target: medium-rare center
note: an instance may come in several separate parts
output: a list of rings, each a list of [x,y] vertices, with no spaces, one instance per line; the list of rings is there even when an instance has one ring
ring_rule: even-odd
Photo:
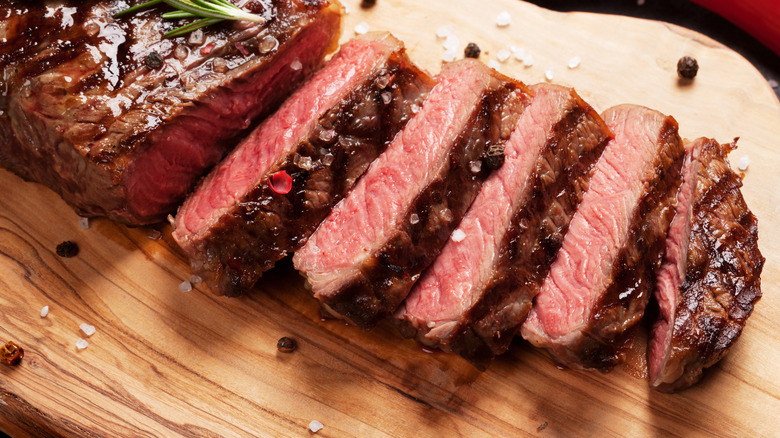
[[[607,146],[597,165],[581,204],[573,218],[556,259],[553,263],[522,329],[523,337],[538,347],[546,348],[559,363],[576,368],[609,369],[622,360],[655,286],[655,272],[659,268],[664,252],[664,243],[674,212],[675,199],[680,185],[684,151],[676,120],[651,109],[632,105],[621,105],[604,111],[602,117],[615,137]]]
[[[502,148],[529,99],[525,86],[488,68],[478,61],[464,60],[446,65],[437,79],[437,83],[420,110],[369,169],[346,198],[339,203],[293,259],[296,268],[306,276],[314,294],[329,312],[363,327],[371,327],[381,318],[395,311],[421,273],[433,260],[448,239],[490,172],[485,156],[489,149]]]

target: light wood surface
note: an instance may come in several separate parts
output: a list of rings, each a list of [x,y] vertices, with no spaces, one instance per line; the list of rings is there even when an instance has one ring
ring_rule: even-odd
[[[553,68],[554,82],[575,87],[598,111],[622,102],[642,104],[676,116],[685,137],[712,136],[723,142],[741,137],[732,162],[747,154],[750,158],[743,194],[759,220],[760,247],[767,259],[763,277],[763,296],[735,348],[695,387],[676,395],[658,394],[622,367],[608,374],[559,370],[542,353],[518,341],[483,374],[459,358],[441,353],[427,353],[385,323],[369,333],[333,320],[325,322],[288,261],[265,277],[251,296],[235,299],[214,297],[200,285],[186,295],[177,288],[191,273],[164,225],[162,240],[148,239],[149,227],[132,229],[103,220],[93,220],[88,230],[79,229],[78,217],[52,191],[0,170],[0,341],[15,340],[27,353],[20,367],[0,366],[0,429],[14,436],[308,436],[311,419],[325,424],[317,436],[778,436],[780,412],[780,301],[778,297],[780,250],[780,105],[762,76],[738,54],[699,34],[667,24],[613,16],[553,13],[516,0],[380,0],[372,11],[361,11],[356,0],[350,0],[343,39],[352,37],[354,25],[364,20],[374,29],[387,29],[406,42],[411,57],[433,73],[438,71],[443,50],[434,33],[438,26],[450,24],[460,40],[459,55],[467,42],[475,41],[483,48],[482,60],[495,59],[498,50],[516,44],[534,55],[533,68],[509,59],[500,70],[528,83],[543,81],[545,68]],[[692,85],[679,86],[674,68],[681,55],[695,56],[702,68]],[[55,255],[55,246],[64,239],[79,242],[81,253],[66,260]],[[276,342],[282,335],[296,338],[300,347],[292,354],[277,353]],[[494,19],[502,9],[511,13],[512,25],[499,29]],[[87,339],[78,329],[82,321],[94,325],[98,332]],[[582,57],[576,70],[565,66],[572,56]],[[75,346],[80,336],[90,344],[80,352]],[[51,307],[47,319],[38,314],[44,305]]]

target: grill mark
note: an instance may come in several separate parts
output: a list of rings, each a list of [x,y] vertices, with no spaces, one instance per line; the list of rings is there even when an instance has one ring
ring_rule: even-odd
[[[469,169],[469,161],[480,160],[489,144],[501,144],[507,140],[500,138],[500,118],[503,106],[513,90],[528,96],[524,85],[513,82],[505,82],[483,93],[480,106],[476,109],[456,140],[446,159],[447,165],[443,172],[417,195],[405,215],[400,219],[394,232],[380,249],[370,256],[359,268],[360,272],[336,291],[320,299],[330,308],[359,326],[366,328],[372,327],[382,318],[394,311],[407,295],[423,270],[428,266],[455,228],[489,173],[484,165],[476,175]],[[453,220],[449,223],[442,223],[439,212],[446,208],[450,210]],[[380,258],[403,269],[403,275],[398,273],[379,262]],[[417,214],[419,221],[415,224],[410,223],[411,214]],[[524,99],[522,106],[530,99]]]
[[[410,62],[404,54],[396,53],[390,57],[385,67],[376,72],[335,107],[329,110],[319,119],[317,126],[331,129],[336,133],[332,141],[323,141],[320,137],[320,129],[316,128],[301,142],[269,169],[268,175],[284,170],[293,178],[293,188],[286,196],[280,196],[273,192],[265,179],[253,189],[194,244],[193,270],[203,277],[216,293],[231,296],[243,294],[255,284],[262,274],[290,252],[300,248],[336,203],[342,199],[357,179],[403,127],[408,119],[398,120],[398,113],[411,114],[410,106],[419,103],[433,86],[432,80]],[[378,112],[372,114],[379,126],[356,126],[354,122],[361,115],[352,112],[364,102],[376,106]],[[378,88],[377,78],[386,75],[396,75],[395,81],[387,88]],[[296,155],[309,158],[313,161],[311,170],[301,169],[295,162]],[[394,96],[389,104],[383,104],[381,96],[382,92],[391,92]],[[404,89],[414,88],[420,92],[413,98],[404,95]],[[326,155],[332,155],[333,161],[328,167],[321,162]],[[325,195],[326,200],[312,198],[312,191]],[[323,190],[321,182],[328,186]]]
[[[567,190],[573,183],[586,185],[597,161],[611,137],[611,133],[596,112],[576,95],[577,102],[553,127],[552,133],[542,148],[530,180],[529,189],[517,209],[503,238],[494,276],[488,283],[482,297],[464,317],[465,322],[452,338],[445,340],[451,350],[467,359],[480,369],[484,369],[492,357],[505,352],[531,307],[531,301],[537,293],[561,245],[571,218],[582,199],[583,190]],[[546,161],[557,179],[548,183],[542,181],[541,167]],[[577,129],[587,123],[595,129],[587,131],[595,136],[589,139],[577,137]],[[550,227],[544,225],[543,219],[560,219],[561,224]],[[502,310],[518,303],[521,307],[517,313]],[[559,216],[553,212],[556,206],[562,206]],[[525,230],[518,225],[524,224]]]

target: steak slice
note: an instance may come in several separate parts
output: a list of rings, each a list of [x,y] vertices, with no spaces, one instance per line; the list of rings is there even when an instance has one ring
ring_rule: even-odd
[[[655,286],[655,273],[660,265],[664,251],[664,243],[674,212],[674,201],[680,185],[684,151],[675,120],[650,109],[629,105],[620,105],[606,111],[601,115],[615,137],[607,146],[597,165],[581,204],[571,221],[560,250],[521,330],[523,337],[536,346],[545,348],[562,364],[577,368],[594,368],[606,370],[621,361]]]
[[[378,320],[396,309],[420,275],[438,253],[476,195],[489,170],[482,162],[483,155],[491,145],[500,147],[506,140],[529,97],[525,86],[500,74],[473,60],[464,60],[446,65],[438,77],[438,82],[417,114],[358,182],[350,194],[337,205],[293,259],[296,268],[306,276],[314,294],[328,311],[365,328],[373,326]]]
[[[247,138],[205,179],[198,189],[181,207],[177,216],[173,236],[190,258],[193,271],[202,277],[216,294],[236,296],[251,288],[262,274],[288,253],[299,248],[331,210],[407,122],[434,84],[432,79],[409,60],[400,41],[386,33],[372,33],[348,42],[330,62],[307,82]],[[270,182],[280,172],[285,172],[293,179],[289,193],[278,193]]]
[[[689,146],[685,168],[685,179],[678,198],[677,211],[667,239],[664,263],[659,272],[655,296],[660,306],[660,315],[652,330],[648,352],[649,381],[656,390],[670,392],[690,386],[701,378],[703,369],[713,365],[725,355],[739,336],[755,304],[761,297],[760,276],[765,260],[757,246],[757,220],[747,207],[740,192],[741,178],[732,171],[726,157],[730,146],[721,146],[714,140],[701,138]]]
[[[488,178],[458,227],[465,235],[462,241],[450,240],[395,314],[402,332],[409,337],[415,336],[422,344],[458,353],[483,370],[491,358],[506,351],[513,337],[523,322],[557,252],[572,216],[581,200],[596,162],[612,134],[595,111],[571,89],[542,83],[531,88],[535,96],[521,116],[505,147],[506,160],[502,167]]]
[[[265,17],[268,23],[226,22],[180,37],[165,39],[162,34],[185,22],[160,18],[167,6],[156,7],[131,16],[117,18],[113,15],[129,5],[126,1],[102,0],[31,2],[24,0],[6,0],[0,8],[0,28],[5,42],[0,47],[0,69],[4,78],[0,110],[0,164],[26,179],[47,185],[85,216],[107,216],[128,224],[153,223],[172,211],[200,177],[235,145],[236,140],[252,123],[275,109],[312,71],[320,67],[324,54],[334,49],[339,36],[341,9],[337,2],[284,0],[250,2],[246,8]]]

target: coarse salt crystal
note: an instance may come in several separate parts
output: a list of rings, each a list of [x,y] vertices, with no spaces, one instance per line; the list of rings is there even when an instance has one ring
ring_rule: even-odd
[[[81,330],[87,337],[92,336],[96,331],[95,327],[91,325],[84,323],[83,323],[79,326]]]
[[[88,344],[89,343],[85,340],[81,338],[79,338],[76,343],[76,347],[80,350],[87,348]]]
[[[482,165],[482,161],[480,160],[474,160],[469,163],[470,169],[471,172],[475,174],[479,173],[481,170]]]
[[[465,232],[459,229],[457,229],[452,233],[451,238],[454,242],[460,242],[464,240],[466,236]]]
[[[312,420],[309,424],[309,428],[311,432],[316,433],[325,427],[324,426],[321,422],[320,422],[316,420]]]
[[[410,216],[410,223],[413,225],[419,223],[420,219],[419,220],[419,215],[415,213],[412,213]]]
[[[505,49],[501,49],[497,54],[497,57],[500,62],[504,62],[509,59],[510,55],[511,57],[511,53],[510,51]]]
[[[329,166],[333,163],[335,156],[329,153],[328,153],[322,158],[322,162],[325,166]]]
[[[197,284],[202,283],[203,279],[199,276],[194,274],[192,275],[191,275],[189,279],[190,283],[195,284]]]
[[[79,225],[81,229],[85,230],[89,228],[90,224],[89,222],[89,218],[84,217],[80,217],[79,221]]]
[[[573,56],[568,62],[568,64],[567,64],[570,69],[573,69],[579,66],[581,62],[581,58],[578,56]]]
[[[449,35],[442,44],[445,50],[450,50],[454,51],[457,50],[460,45],[460,41],[458,37],[454,35]]]
[[[436,36],[439,38],[445,38],[452,34],[452,30],[450,26],[449,26],[443,25],[445,26],[440,26],[436,31]]]
[[[412,104],[410,107],[411,112],[414,114],[418,113],[421,108],[418,104]]]
[[[450,62],[454,61],[457,56],[457,52],[454,50],[448,50],[450,49],[446,50],[442,53],[442,60],[445,62]]]
[[[533,55],[529,54],[524,57],[523,62],[526,67],[530,67],[534,65],[534,59]]]
[[[40,314],[41,318],[46,318],[49,312],[49,305],[45,306],[41,309]]]
[[[500,63],[497,61],[493,59],[492,59],[487,62],[488,67],[489,67],[495,70],[499,70],[500,66]]]
[[[192,284],[188,281],[183,282],[179,284],[179,290],[184,293],[185,293],[189,292],[193,290]]]
[[[504,27],[509,25],[511,22],[511,15],[506,11],[502,11],[497,15],[496,20],[496,25],[500,27]]]
[[[364,20],[354,27],[354,30],[355,34],[360,35],[364,34],[368,32],[370,28],[368,24]]]
[[[65,76],[63,77],[65,81],[69,83],[72,82],[72,78],[68,76]]]
[[[197,29],[191,33],[188,40],[189,44],[196,45],[201,45],[204,41],[204,33],[201,29]]]
[[[552,81],[554,76],[554,72],[552,68],[547,68],[549,69],[546,69],[544,74],[547,81]]]
[[[516,47],[513,46],[513,47],[509,49],[511,50],[514,58],[518,61],[522,62],[524,59],[526,55],[525,49]]]
[[[273,36],[268,35],[258,42],[258,49],[261,54],[266,54],[277,49],[279,45],[279,41]]]
[[[295,59],[290,65],[290,68],[295,71],[301,70],[302,68],[302,64],[299,59]]]
[[[389,104],[392,100],[392,94],[389,92],[383,92],[381,95],[382,100],[384,104]]]
[[[744,171],[748,169],[750,162],[749,156],[747,155],[743,155],[739,160],[738,164],[738,168],[740,171]]]
[[[161,239],[162,235],[162,234],[159,230],[153,229],[148,232],[147,237],[151,240],[157,240]]]

